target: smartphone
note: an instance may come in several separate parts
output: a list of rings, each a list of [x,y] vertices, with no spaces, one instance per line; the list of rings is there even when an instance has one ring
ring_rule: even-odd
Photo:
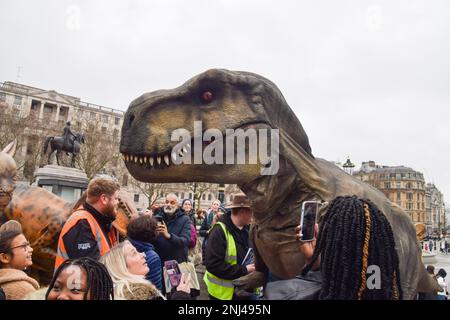
[[[155,216],[153,217],[157,220],[158,224],[162,224],[163,222],[163,217],[159,216]]]
[[[182,275],[178,264],[176,260],[170,260],[165,262],[164,261],[164,266],[167,272],[171,287],[176,287],[179,285],[181,278]]]
[[[315,240],[315,226],[317,219],[318,212],[319,210],[320,202],[314,201],[306,201],[302,203],[301,215],[301,219],[300,223],[301,227],[301,241],[311,241]]]

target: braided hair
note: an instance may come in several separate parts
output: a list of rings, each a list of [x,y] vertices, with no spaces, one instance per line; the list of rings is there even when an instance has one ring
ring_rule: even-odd
[[[87,300],[88,293],[90,292],[90,300],[114,300],[114,291],[113,282],[105,266],[101,263],[91,258],[84,257],[77,259],[64,261],[55,272],[45,296],[47,298],[55,283],[60,273],[69,266],[78,266],[82,268],[86,271],[87,281],[86,291],[84,295],[84,300]]]
[[[302,271],[302,275],[306,274],[312,267],[316,260],[321,257],[320,267],[323,277],[323,281],[319,299],[324,300],[334,299],[397,300],[402,298],[399,274],[399,261],[396,250],[392,229],[384,214],[369,200],[360,199],[355,196],[340,196],[333,200],[321,223],[317,243],[311,260]],[[367,289],[367,268],[373,265],[379,267],[381,284],[380,288]]]

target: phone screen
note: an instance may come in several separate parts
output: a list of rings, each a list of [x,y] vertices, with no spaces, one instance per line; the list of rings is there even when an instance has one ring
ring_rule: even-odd
[[[319,206],[320,202],[310,201],[305,201],[302,206],[301,227],[301,235],[302,233],[301,240],[304,241],[310,241],[315,239],[315,227],[317,216]]]

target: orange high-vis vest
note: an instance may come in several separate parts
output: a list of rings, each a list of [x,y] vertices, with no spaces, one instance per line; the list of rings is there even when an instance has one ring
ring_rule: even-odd
[[[64,235],[72,229],[79,221],[83,219],[87,220],[89,224],[98,246],[101,257],[102,256],[109,252],[111,248],[101,228],[96,220],[92,214],[80,207],[70,216],[64,225],[60,234],[55,262],[55,271],[64,261],[69,259],[64,243],[63,239]],[[113,247],[118,243],[119,235],[117,230],[112,226],[108,234],[109,239],[112,247]]]

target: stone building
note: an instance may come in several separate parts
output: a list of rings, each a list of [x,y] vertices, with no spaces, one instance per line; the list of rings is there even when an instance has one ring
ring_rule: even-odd
[[[411,218],[414,223],[419,222],[429,224],[429,218],[426,213],[425,203],[426,197],[426,193],[425,182],[423,174],[410,168],[402,166],[392,166],[394,167],[376,165],[374,161],[362,162],[361,169],[353,174],[357,178],[373,186],[381,191],[393,202],[400,206]]]
[[[433,183],[426,183],[426,211],[428,219],[427,227],[429,234],[434,234],[438,235],[443,232],[446,228],[446,214],[444,199],[443,195],[437,188]]]

